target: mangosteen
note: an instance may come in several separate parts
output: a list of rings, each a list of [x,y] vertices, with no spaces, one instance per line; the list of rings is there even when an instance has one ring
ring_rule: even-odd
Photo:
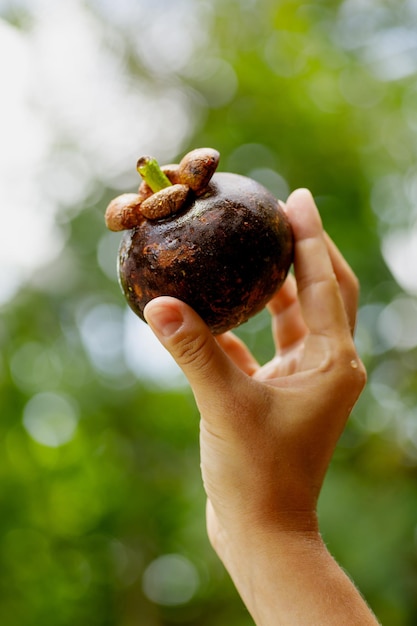
[[[151,299],[163,295],[173,296],[189,304],[204,320],[213,334],[220,334],[247,321],[250,317],[262,310],[285,280],[293,259],[293,235],[289,221],[273,195],[263,186],[250,178],[232,173],[216,172],[220,154],[211,148],[201,148],[187,153],[179,164],[159,167],[155,159],[148,157],[139,158],[137,168],[143,179],[137,193],[126,193],[114,199],[106,209],[106,224],[110,230],[124,230],[118,254],[118,274],[121,287],[130,307],[142,320],[144,307]]]

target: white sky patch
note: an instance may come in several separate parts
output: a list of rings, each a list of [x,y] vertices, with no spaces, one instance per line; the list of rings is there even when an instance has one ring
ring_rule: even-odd
[[[179,367],[166,349],[160,344],[147,324],[141,320],[128,308],[126,310],[124,336],[124,351],[126,360],[129,367],[139,378],[162,388],[173,388],[186,386],[186,380],[184,375]]]
[[[77,311],[77,322],[84,346],[91,362],[97,371],[107,379],[117,380],[131,384],[134,377],[160,389],[181,389],[188,385],[184,374],[166,349],[160,344],[147,324],[140,319],[128,306],[120,306],[108,303],[96,303],[86,301]],[[23,362],[28,350],[22,354],[18,354],[13,372],[19,382],[29,377]],[[121,293],[121,304],[123,298]]]
[[[394,277],[400,286],[406,291],[417,296],[417,225],[413,228],[406,230],[398,230],[384,236],[382,243],[382,253],[387,264]]]
[[[0,303],[12,296],[20,281],[31,267],[44,261],[59,250],[60,242],[54,229],[53,216],[53,208],[47,200],[42,198],[37,187],[35,175],[37,164],[45,158],[50,146],[51,139],[47,127],[30,106],[30,84],[32,71],[29,45],[21,34],[0,21],[0,74],[3,85],[8,87],[2,90],[0,124],[1,149],[0,154],[1,231],[0,252]]]
[[[364,53],[364,59],[379,79],[387,81],[392,81],[402,79],[417,73],[417,46],[416,29],[403,26],[401,27],[395,27],[378,32],[370,41]]]
[[[176,606],[184,604],[190,601],[199,588],[200,582],[198,572],[193,563],[185,557],[179,554],[166,554],[159,557],[150,563],[146,569],[143,576],[143,590],[146,596],[154,603],[166,606]]]
[[[112,377],[119,376],[123,376],[126,370],[123,359],[122,347],[123,343],[123,309],[117,305],[101,303],[91,308],[85,312],[80,312],[78,322],[83,342],[91,361],[98,372]]]
[[[395,299],[383,309],[377,320],[377,328],[383,342],[387,349],[394,348],[401,350],[408,350],[417,346],[417,326],[416,322],[417,316],[417,299],[403,296]]]
[[[43,392],[32,397],[25,406],[23,414],[23,424],[28,433],[35,441],[46,446],[55,448],[68,443],[73,437],[76,431],[79,417],[78,410],[73,400],[59,394],[48,392]]]
[[[140,154],[153,154],[162,162],[168,162],[181,151],[196,121],[196,101],[179,80],[154,82],[132,77],[126,65],[126,43],[117,29],[106,29],[80,0],[54,3],[37,0],[28,5],[33,21],[29,31],[21,31],[0,19],[0,74],[3,86],[0,122],[1,149],[0,154],[1,229],[0,244],[0,305],[8,300],[38,267],[51,261],[58,255],[65,243],[64,236],[56,225],[56,215],[61,212],[81,210],[87,199],[100,193],[101,182],[116,189],[128,189],[137,185],[136,161]],[[193,55],[196,42],[194,37],[181,51],[183,63],[187,54]],[[185,26],[175,37],[187,39]],[[136,16],[140,30],[140,16],[136,10]]]
[[[116,179],[132,168],[132,176],[136,176],[134,165],[141,152],[154,151],[159,141],[158,157],[163,158],[179,147],[188,128],[187,119],[188,108],[187,99],[182,89],[167,84],[158,89],[149,82],[138,78],[133,81],[126,68],[126,49],[119,35],[114,31],[111,40],[105,39],[102,26],[75,1],[70,4],[49,4],[41,14],[34,32],[34,46],[42,62],[35,89],[38,101],[43,102],[47,90],[45,110],[59,129],[70,137],[78,139],[80,151],[89,157],[91,171],[102,179]]]

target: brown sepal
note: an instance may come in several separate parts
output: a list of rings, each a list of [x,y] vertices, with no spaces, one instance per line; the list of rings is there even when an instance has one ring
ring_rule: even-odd
[[[205,192],[208,184],[218,166],[220,155],[218,151],[210,148],[199,148],[189,152],[184,156],[179,165],[179,176],[181,183],[189,186],[197,197]]]
[[[140,206],[140,210],[145,217],[150,220],[155,220],[167,217],[180,211],[184,204],[190,190],[188,186],[181,184],[174,184],[155,193],[145,200]]]
[[[105,222],[108,229],[115,232],[134,228],[144,219],[140,209],[142,200],[140,194],[130,193],[125,193],[113,199],[109,204],[105,213]]]

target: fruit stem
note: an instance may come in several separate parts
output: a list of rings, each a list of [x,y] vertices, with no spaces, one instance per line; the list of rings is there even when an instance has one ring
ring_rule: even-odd
[[[163,189],[172,185],[172,184],[168,178],[161,169],[156,159],[148,156],[142,156],[137,163],[137,171],[152,190],[155,193]]]

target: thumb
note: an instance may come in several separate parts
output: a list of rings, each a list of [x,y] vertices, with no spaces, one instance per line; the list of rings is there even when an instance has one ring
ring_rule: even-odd
[[[204,322],[193,309],[183,302],[172,297],[162,296],[151,300],[146,306],[144,312],[145,319],[161,343],[166,348],[183,371],[189,382],[199,403],[213,402],[213,393],[220,394],[219,401],[225,394],[229,395],[241,372],[223,351]]]

